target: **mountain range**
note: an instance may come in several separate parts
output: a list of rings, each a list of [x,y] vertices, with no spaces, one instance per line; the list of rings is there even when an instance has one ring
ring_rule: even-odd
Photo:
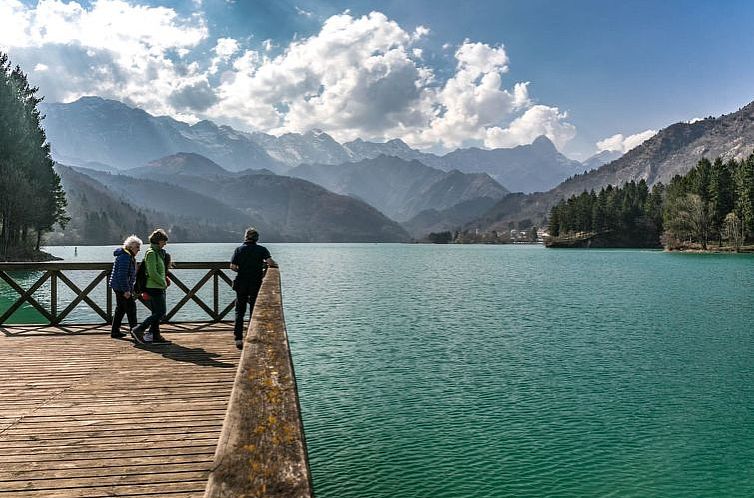
[[[93,97],[83,97],[72,103],[39,104],[44,115],[43,125],[52,147],[53,158],[60,163],[97,169],[129,169],[143,166],[151,161],[180,152],[191,152],[203,155],[231,172],[264,169],[280,174],[302,164],[339,164],[377,158],[381,155],[397,157],[406,161],[418,160],[427,166],[446,171],[456,170],[467,173],[486,173],[510,190],[527,192],[547,190],[573,174],[583,170],[583,165],[562,155],[546,137],[540,137],[531,144],[507,149],[460,149],[441,156],[415,150],[399,139],[379,143],[357,140],[341,144],[325,132],[315,130],[302,134],[288,133],[278,137],[260,132],[244,132],[206,120],[190,125],[165,116],[155,116],[117,101]]]

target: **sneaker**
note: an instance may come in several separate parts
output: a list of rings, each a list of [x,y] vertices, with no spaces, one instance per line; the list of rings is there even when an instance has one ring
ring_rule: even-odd
[[[136,344],[144,344],[144,338],[142,334],[142,329],[141,331],[138,325],[130,330],[130,333]]]
[[[235,345],[238,350],[242,350],[243,348],[243,340],[241,340],[237,339],[236,341],[235,339]]]
[[[121,339],[123,338],[127,335],[119,331],[115,331],[117,332],[111,332],[110,337],[114,339]]]
[[[155,335],[154,334],[152,341],[154,343],[170,343],[170,341],[160,334],[159,333]]]
[[[145,332],[143,336],[143,342],[146,343],[152,343],[154,338],[153,337],[153,333],[151,332]]]

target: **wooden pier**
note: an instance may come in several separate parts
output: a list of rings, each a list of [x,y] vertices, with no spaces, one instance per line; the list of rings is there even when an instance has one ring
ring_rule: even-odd
[[[111,339],[108,325],[0,326],[0,496],[60,498],[119,496],[183,497],[222,496],[312,496],[311,483],[293,370],[282,312],[279,274],[275,268],[266,278],[241,353],[234,346],[231,323],[217,322],[164,324],[162,330],[170,344],[140,346],[127,339]]]

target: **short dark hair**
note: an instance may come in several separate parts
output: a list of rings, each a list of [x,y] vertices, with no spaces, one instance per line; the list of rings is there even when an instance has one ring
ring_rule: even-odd
[[[244,237],[245,241],[252,241],[256,242],[259,238],[259,234],[255,227],[250,227],[245,230],[245,234]]]
[[[161,228],[156,228],[149,237],[149,242],[152,244],[156,244],[162,241],[168,241],[168,236],[165,230]]]

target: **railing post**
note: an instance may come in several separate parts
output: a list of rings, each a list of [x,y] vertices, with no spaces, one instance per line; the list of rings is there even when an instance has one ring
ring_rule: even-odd
[[[108,323],[112,323],[113,321],[112,297],[112,293],[109,285],[111,274],[111,272],[108,272],[105,281],[106,303],[106,314],[108,319]]]
[[[57,310],[58,294],[57,290],[58,270],[51,270],[51,281],[50,304],[50,310],[52,318],[52,325],[59,325]]]
[[[220,313],[219,306],[219,277],[218,272],[222,270],[215,270],[213,277],[213,309],[215,316],[213,321],[219,321],[219,311]]]

